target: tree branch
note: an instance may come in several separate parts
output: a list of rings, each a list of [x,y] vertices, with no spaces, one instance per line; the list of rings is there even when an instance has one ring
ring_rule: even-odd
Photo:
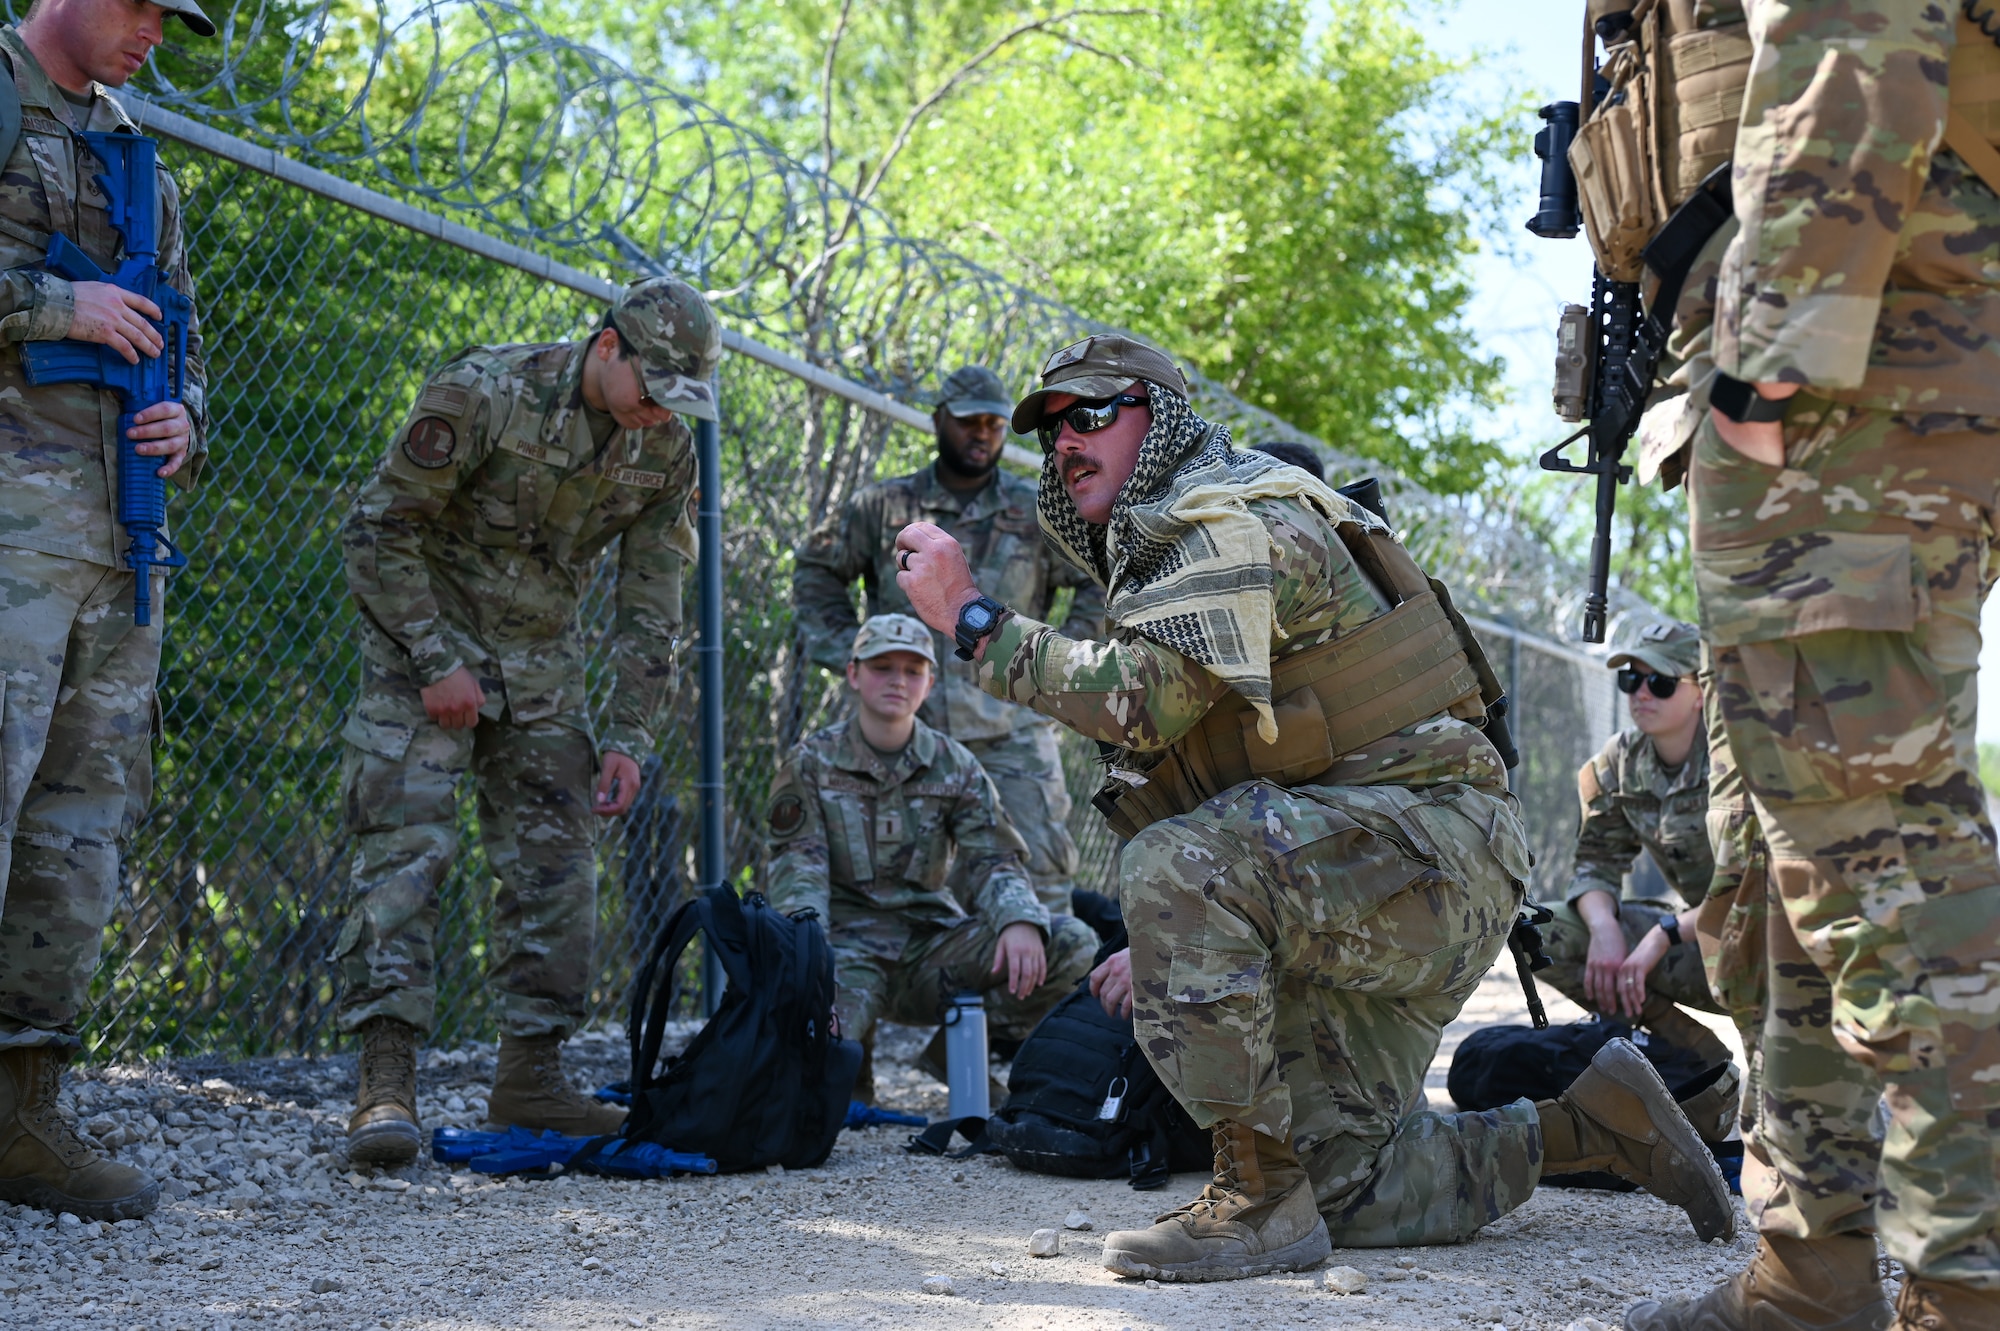
[[[822,131],[821,138],[822,159],[821,170],[831,174],[833,167],[832,121],[833,117],[833,84],[836,56],[848,26],[853,0],[843,0],[836,25],[827,47],[820,86]]]

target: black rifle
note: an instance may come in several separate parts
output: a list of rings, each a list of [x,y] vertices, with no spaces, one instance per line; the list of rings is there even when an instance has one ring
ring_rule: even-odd
[[[1674,312],[1686,278],[1702,248],[1733,213],[1729,162],[1712,171],[1642,250],[1642,260],[1660,282],[1650,302],[1643,301],[1639,282],[1613,281],[1594,269],[1591,306],[1565,306],[1558,331],[1556,404],[1563,420],[1589,422],[1539,458],[1542,469],[1595,476],[1595,523],[1589,563],[1582,638],[1591,643],[1605,641],[1611,540],[1617,486],[1634,474],[1623,458],[1653,389],[1657,368],[1670,336]],[[1535,150],[1542,163],[1540,208],[1527,229],[1544,238],[1573,238],[1581,224],[1576,181],[1566,154],[1581,118],[1579,103],[1563,102],[1542,108],[1540,114],[1549,124],[1535,136]],[[1579,437],[1588,439],[1587,459],[1579,465],[1562,455]]]

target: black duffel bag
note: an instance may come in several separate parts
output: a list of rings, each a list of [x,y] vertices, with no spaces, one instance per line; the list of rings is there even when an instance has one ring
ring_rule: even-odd
[[[831,1031],[835,985],[832,952],[815,913],[781,915],[757,892],[740,899],[728,886],[708,890],[674,911],[635,984],[630,1024],[632,1106],[622,1137],[713,1157],[723,1173],[761,1169],[775,1163],[792,1170],[824,1163],[842,1127],[862,1055],[858,1042],[836,1038]],[[680,957],[697,934],[704,936],[728,981],[718,1009],[684,1051],[656,1072],[667,1021],[674,1009]]]

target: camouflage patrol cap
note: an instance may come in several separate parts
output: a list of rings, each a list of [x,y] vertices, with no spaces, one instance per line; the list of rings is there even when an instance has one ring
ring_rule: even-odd
[[[1007,389],[998,374],[983,366],[966,366],[957,370],[943,382],[934,404],[942,407],[955,417],[965,417],[988,414],[1006,417],[1010,411]]]
[[[931,630],[919,620],[909,615],[892,613],[872,616],[862,624],[855,637],[850,655],[852,660],[863,661],[892,652],[905,651],[919,654],[935,668],[937,663]]]
[[[706,299],[689,284],[673,278],[651,278],[629,286],[613,306],[610,317],[621,337],[641,359],[644,383],[650,400],[679,414],[711,421],[719,419],[713,380],[721,349],[719,321]]]
[[[214,37],[217,30],[214,24],[193,0],[156,0],[163,9],[178,16],[191,31],[202,37]]]
[[[1017,434],[1031,434],[1043,418],[1042,402],[1052,393],[1070,393],[1084,399],[1106,398],[1118,393],[1138,379],[1156,383],[1187,396],[1190,391],[1183,373],[1167,353],[1137,338],[1122,334],[1102,334],[1089,337],[1053,352],[1041,368],[1041,386],[1018,402],[1011,413],[1011,426]]]
[[[1694,625],[1683,622],[1654,623],[1641,630],[1633,642],[1607,658],[1607,667],[1616,669],[1635,664],[1665,675],[1693,676],[1699,668],[1701,643],[1699,631]]]

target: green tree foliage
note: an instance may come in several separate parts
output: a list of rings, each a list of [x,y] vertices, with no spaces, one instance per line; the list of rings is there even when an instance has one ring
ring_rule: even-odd
[[[1380,459],[1444,492],[1470,491],[1497,471],[1503,451],[1477,429],[1478,413],[1499,394],[1499,362],[1476,351],[1459,319],[1482,216],[1498,215],[1486,162],[1500,159],[1501,120],[1454,101],[1454,67],[1426,49],[1405,3],[1173,0],[1155,9],[1116,4],[1020,6],[990,0],[844,5],[838,0],[745,0],[727,5],[650,0],[612,14],[566,7],[543,17],[561,32],[591,31],[640,69],[699,94],[865,194],[909,234],[939,240],[1091,315],[1166,340],[1237,394],[1333,442]]]

